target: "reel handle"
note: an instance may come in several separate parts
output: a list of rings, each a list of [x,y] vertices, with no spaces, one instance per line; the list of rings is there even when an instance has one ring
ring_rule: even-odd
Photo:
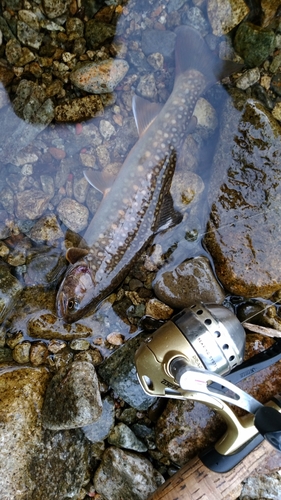
[[[264,407],[259,408],[255,414],[254,424],[260,433],[273,447],[279,451],[281,451],[281,415],[276,408],[263,406]]]

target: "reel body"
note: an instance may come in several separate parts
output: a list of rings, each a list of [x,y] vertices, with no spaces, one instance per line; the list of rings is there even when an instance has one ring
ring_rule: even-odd
[[[228,308],[214,304],[203,305],[199,302],[181,312],[161,327],[140,346],[135,355],[135,361],[139,380],[145,392],[152,396],[194,400],[203,403],[220,413],[227,424],[227,431],[214,447],[201,454],[200,459],[211,469],[218,472],[226,472],[237,464],[265,438],[277,449],[281,451],[281,399],[275,398],[265,406],[233,384],[281,359],[281,340],[275,342],[272,347],[243,363],[245,344],[245,330],[234,314]],[[247,410],[248,414],[240,418],[236,417],[229,404],[235,405]],[[269,413],[271,418],[269,426],[268,419]]]

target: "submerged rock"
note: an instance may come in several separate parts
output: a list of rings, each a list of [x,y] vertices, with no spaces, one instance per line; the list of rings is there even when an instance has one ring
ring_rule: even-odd
[[[212,208],[205,238],[205,243],[213,258],[218,277],[226,290],[234,294],[249,297],[268,297],[281,288],[281,267],[279,242],[281,237],[280,220],[281,176],[280,166],[281,128],[272,116],[258,101],[251,99],[247,100],[242,110],[238,111],[240,94],[235,92],[236,100],[236,108],[231,99],[226,102],[223,116],[220,136],[213,163],[214,172],[209,190],[209,203]],[[242,104],[246,101],[243,96]]]
[[[244,59],[246,66],[253,67],[261,65],[270,54],[271,54],[275,47],[275,35],[272,30],[264,29],[251,23],[245,22],[239,26],[235,36],[234,45],[236,52]]]
[[[153,284],[154,291],[158,298],[173,308],[179,309],[190,306],[196,301],[199,300],[206,303],[211,302],[218,303],[222,303],[225,297],[224,291],[217,281],[211,268],[209,260],[205,256],[200,256],[195,258],[186,260],[174,268],[163,272],[159,272],[156,277]]]
[[[134,500],[146,500],[150,494],[158,488],[164,481],[163,476],[155,470],[149,460],[131,452],[121,450],[114,447],[110,447],[104,453],[101,464],[94,476],[94,483],[97,492],[105,496],[107,500],[115,500],[119,498]]]
[[[111,58],[97,63],[91,62],[85,64],[71,73],[70,78],[71,82],[77,87],[90,93],[97,94],[111,93],[125,76],[129,68],[127,61],[120,59],[113,59]]]
[[[213,34],[217,36],[221,36],[226,34],[229,32],[241,22],[249,12],[249,8],[246,3],[242,0],[210,0],[208,3],[208,15],[211,26],[212,26]]]

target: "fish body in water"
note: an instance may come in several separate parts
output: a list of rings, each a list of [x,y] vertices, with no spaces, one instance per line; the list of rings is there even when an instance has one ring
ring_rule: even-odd
[[[107,185],[102,175],[94,171],[86,176],[91,184],[104,193],[104,197],[84,236],[88,248],[69,249],[68,258],[71,263],[57,293],[57,313],[67,322],[76,321],[91,310],[120,284],[152,236],[160,229],[169,227],[177,217],[173,209],[171,197],[169,192],[175,167],[177,153],[188,131],[194,128],[193,110],[198,99],[210,84],[215,82],[211,56],[200,34],[188,26],[179,28],[177,36],[175,52],[176,60],[176,73],[173,91],[164,106],[149,102],[136,96],[133,101],[133,109],[140,137],[130,152],[112,185]]]

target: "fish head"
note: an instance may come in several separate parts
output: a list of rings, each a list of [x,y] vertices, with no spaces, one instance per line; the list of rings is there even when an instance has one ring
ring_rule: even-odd
[[[95,284],[89,268],[87,264],[84,261],[70,267],[59,288],[56,300],[56,308],[58,316],[62,318],[66,323],[71,323],[79,319],[87,313],[93,300],[95,292]]]

